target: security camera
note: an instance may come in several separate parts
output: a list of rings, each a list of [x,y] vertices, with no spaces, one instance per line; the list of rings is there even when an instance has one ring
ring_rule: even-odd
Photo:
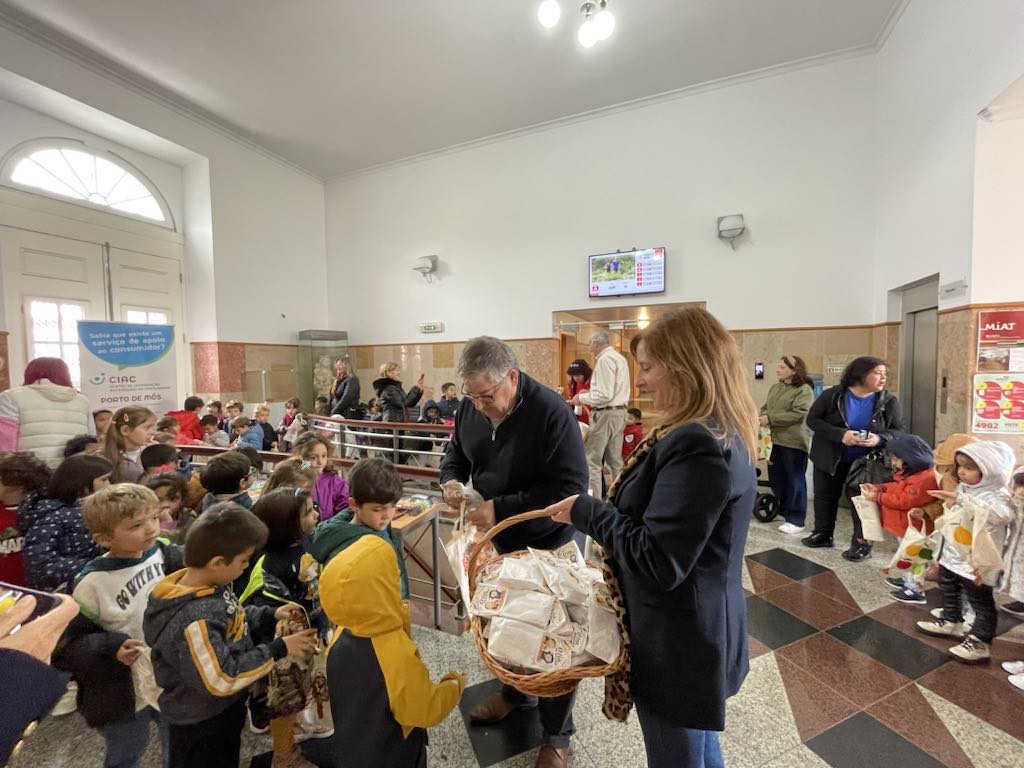
[[[417,258],[412,270],[419,272],[428,284],[432,281],[432,275],[436,273],[438,257],[435,255],[430,255]]]
[[[744,218],[742,214],[736,214],[719,217],[717,221],[719,238],[729,242],[733,250],[736,250],[735,239],[739,237],[744,233],[746,228]]]

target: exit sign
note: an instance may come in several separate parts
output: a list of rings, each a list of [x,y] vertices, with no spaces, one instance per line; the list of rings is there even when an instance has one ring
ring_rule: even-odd
[[[429,322],[427,323],[422,323],[418,326],[421,333],[440,333],[444,331],[444,322]]]

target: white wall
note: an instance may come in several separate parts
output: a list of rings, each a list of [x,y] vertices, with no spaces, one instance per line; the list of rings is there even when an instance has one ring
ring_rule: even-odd
[[[353,344],[415,341],[419,321],[444,320],[447,338],[459,339],[485,332],[504,337],[551,336],[551,311],[600,305],[641,303],[643,299],[591,300],[587,297],[586,255],[610,250],[667,245],[668,291],[650,301],[706,300],[710,309],[732,328],[871,323],[873,307],[846,265],[870,263],[873,234],[871,139],[872,59],[861,57],[676,99],[370,173],[327,182],[327,244],[331,326],[349,330]],[[716,217],[739,212],[746,216],[750,234],[735,252],[716,238]],[[414,257],[437,253],[448,272],[428,287],[411,268]]]
[[[164,196],[176,223],[178,232],[182,231],[183,208],[182,176],[180,167],[139,152],[10,101],[0,99],[0,159],[12,149],[23,142],[44,137],[53,138],[65,138],[81,140],[94,149],[110,151],[125,159],[145,174]]]
[[[874,304],[877,319],[885,319],[887,291],[937,272],[942,282],[971,277],[972,221],[976,114],[1024,72],[1024,4],[1016,0],[991,0],[969,3],[958,0],[912,0],[876,59],[877,103],[875,115],[877,142],[878,183],[875,192],[877,229]],[[941,304],[945,306],[990,300],[972,284],[968,296]],[[1017,283],[1015,300],[1021,299],[1021,285]]]
[[[203,124],[182,113],[22,35],[0,27],[0,67],[184,147],[209,160],[209,195],[211,216],[214,293],[216,308],[216,337],[209,336],[209,322],[198,323],[201,334],[189,329],[190,340],[250,341],[268,343],[294,343],[297,329],[323,327],[327,318],[326,307],[323,182]],[[201,183],[189,184],[190,193],[205,194]],[[205,286],[190,286],[190,297]],[[186,212],[196,201],[183,200]]]
[[[972,299],[976,303],[1024,302],[1024,260],[1021,256],[1021,247],[1024,240],[1020,227],[1024,205],[1024,117],[993,122],[979,122],[976,151],[972,262]]]

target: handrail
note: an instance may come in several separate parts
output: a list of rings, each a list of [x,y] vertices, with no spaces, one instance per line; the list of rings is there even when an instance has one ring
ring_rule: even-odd
[[[331,433],[331,441],[340,455],[346,454],[350,449],[356,453],[389,454],[393,464],[404,466],[401,458],[412,456],[437,456],[432,446],[427,450],[411,447],[418,444],[412,441],[425,440],[448,445],[454,426],[403,422],[389,422],[345,419],[337,417],[306,414],[309,428]],[[345,439],[349,435],[354,436],[354,443]]]
[[[437,480],[440,476],[440,470],[435,468],[398,464],[394,465],[400,475],[413,479],[424,479]],[[235,449],[203,445],[179,445],[175,447],[182,453],[197,456],[212,457]],[[260,451],[259,455],[264,461],[275,464],[286,459],[291,458],[292,454],[273,451]],[[328,465],[344,468],[351,468],[358,460],[332,457],[328,459]]]
[[[306,414],[307,421],[314,421],[326,423],[335,423],[350,426],[381,428],[394,428],[406,430],[416,430],[451,433],[454,429],[454,425],[442,424],[432,424],[416,422],[391,422],[377,421],[365,419],[357,420],[331,416],[325,416],[313,414]]]

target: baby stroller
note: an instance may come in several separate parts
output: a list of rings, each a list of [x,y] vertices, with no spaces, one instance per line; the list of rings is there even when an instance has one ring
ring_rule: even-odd
[[[779,513],[779,506],[778,499],[770,492],[763,492],[759,491],[756,498],[753,513],[754,518],[763,523],[771,522]],[[759,456],[759,464],[764,466],[767,472],[767,463],[771,454],[772,443],[769,429],[762,428],[759,432],[760,451]],[[770,483],[762,477],[762,469],[759,465],[756,469],[758,489],[771,489]]]
[[[761,479],[762,471],[760,467],[756,468],[758,493],[756,497],[753,512],[754,518],[760,522],[764,523],[768,523],[775,519],[779,512],[779,506],[778,499],[771,492],[770,484],[767,480]],[[763,492],[759,490],[763,488],[769,492]]]

